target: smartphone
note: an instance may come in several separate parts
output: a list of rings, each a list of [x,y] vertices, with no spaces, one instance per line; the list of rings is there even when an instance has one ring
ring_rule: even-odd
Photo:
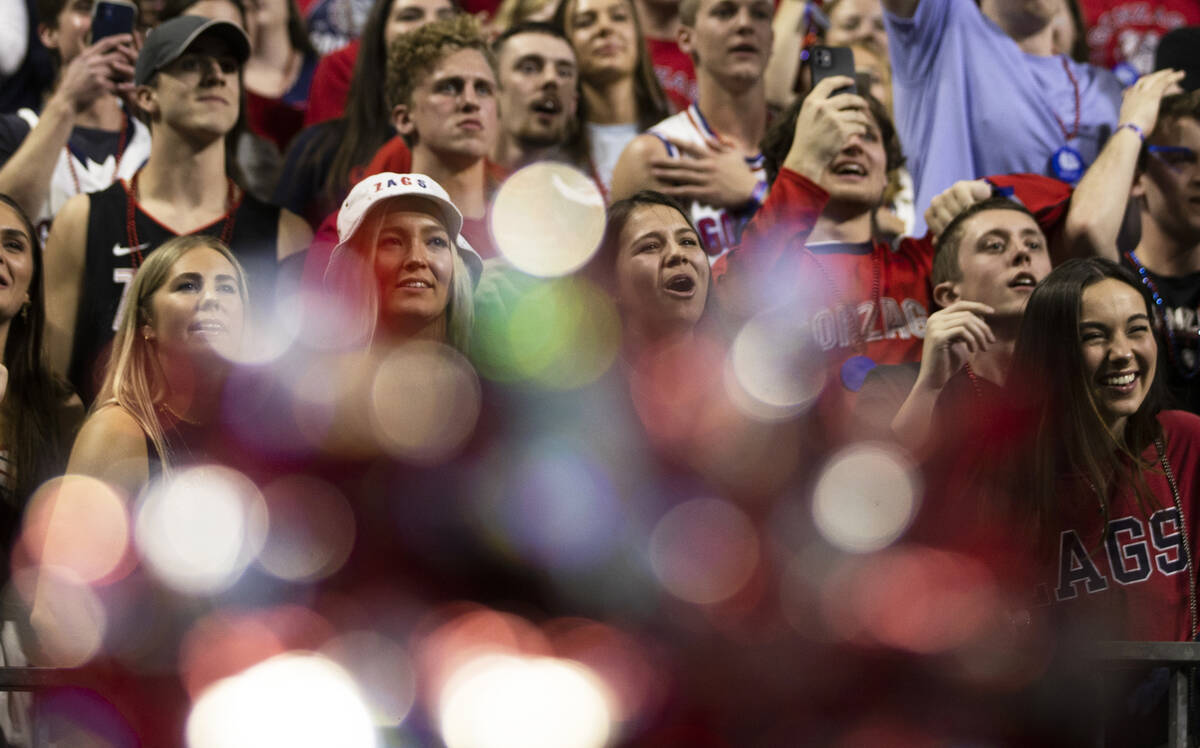
[[[814,46],[811,51],[810,58],[812,73],[812,83],[814,87],[823,80],[830,77],[843,76],[855,79],[855,69],[853,51],[848,47]],[[857,85],[853,84],[834,91],[831,96],[846,93],[858,93]]]
[[[137,7],[127,0],[98,0],[93,5],[92,14],[90,43],[94,44],[106,37],[121,34],[133,34],[137,13]]]

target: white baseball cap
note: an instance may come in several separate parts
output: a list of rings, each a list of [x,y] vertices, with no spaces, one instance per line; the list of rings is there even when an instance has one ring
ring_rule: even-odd
[[[447,230],[471,276],[473,286],[478,284],[483,265],[482,259],[461,234],[463,217],[442,186],[426,175],[413,173],[407,174],[384,172],[366,178],[354,186],[343,202],[337,219],[338,243],[330,260],[331,264],[344,252],[372,209],[388,199],[405,196],[422,198],[433,204],[441,216]]]

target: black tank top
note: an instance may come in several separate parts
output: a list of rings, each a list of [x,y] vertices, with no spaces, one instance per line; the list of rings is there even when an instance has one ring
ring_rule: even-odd
[[[133,254],[126,224],[127,196],[123,183],[118,181],[105,190],[91,194],[84,269],[68,377],[87,405],[93,401],[101,383],[111,341],[123,310],[124,294],[130,286],[134,275]],[[246,192],[236,212],[230,246],[246,270],[251,303],[250,318],[261,316],[256,312],[269,308],[273,300],[277,265],[277,240],[280,208],[259,201]],[[177,235],[146,214],[137,206],[135,213],[135,228],[143,256]],[[219,237],[226,221],[224,217],[191,233]]]

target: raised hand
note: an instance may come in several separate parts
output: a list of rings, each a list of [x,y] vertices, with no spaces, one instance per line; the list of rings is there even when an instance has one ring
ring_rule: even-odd
[[[1171,69],[1164,69],[1141,77],[1124,92],[1119,119],[1120,124],[1131,124],[1137,126],[1147,137],[1156,125],[1161,101],[1165,96],[1182,92],[1179,84],[1185,76],[1184,72]]]
[[[84,49],[65,69],[54,97],[69,103],[72,109],[77,113],[84,110],[101,95],[111,93],[120,95],[132,91],[134,70],[137,55],[132,34],[122,34],[107,37]]]
[[[792,143],[783,165],[817,183],[826,168],[842,151],[851,137],[868,135],[873,123],[867,102],[863,97],[851,93],[831,95],[837,89],[854,85],[854,80],[843,75],[822,80],[815,86],[805,99],[798,116]]]
[[[992,186],[984,180],[965,180],[957,182],[947,189],[933,198],[925,214],[926,223],[930,231],[935,238],[939,237],[956,216],[973,204],[988,199],[992,194]]]
[[[927,321],[920,368],[917,384],[931,390],[941,390],[949,380],[956,373],[977,354],[986,350],[997,339],[984,319],[984,315],[994,313],[994,308],[982,303],[960,300],[930,315]]]

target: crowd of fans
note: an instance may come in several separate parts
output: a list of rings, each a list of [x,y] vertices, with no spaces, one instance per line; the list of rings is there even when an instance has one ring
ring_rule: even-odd
[[[0,745],[691,746],[1159,745],[1165,741],[1166,679],[1139,671],[1097,679],[1090,645],[1104,640],[1193,641],[1198,635],[1196,559],[1200,520],[1200,7],[1187,0],[566,0],[373,0],[142,0],[133,30],[93,39],[93,22],[112,0],[0,0],[0,523],[4,577],[0,665],[60,667],[57,687],[0,696]],[[821,70],[827,47],[849,49],[854,69]]]

